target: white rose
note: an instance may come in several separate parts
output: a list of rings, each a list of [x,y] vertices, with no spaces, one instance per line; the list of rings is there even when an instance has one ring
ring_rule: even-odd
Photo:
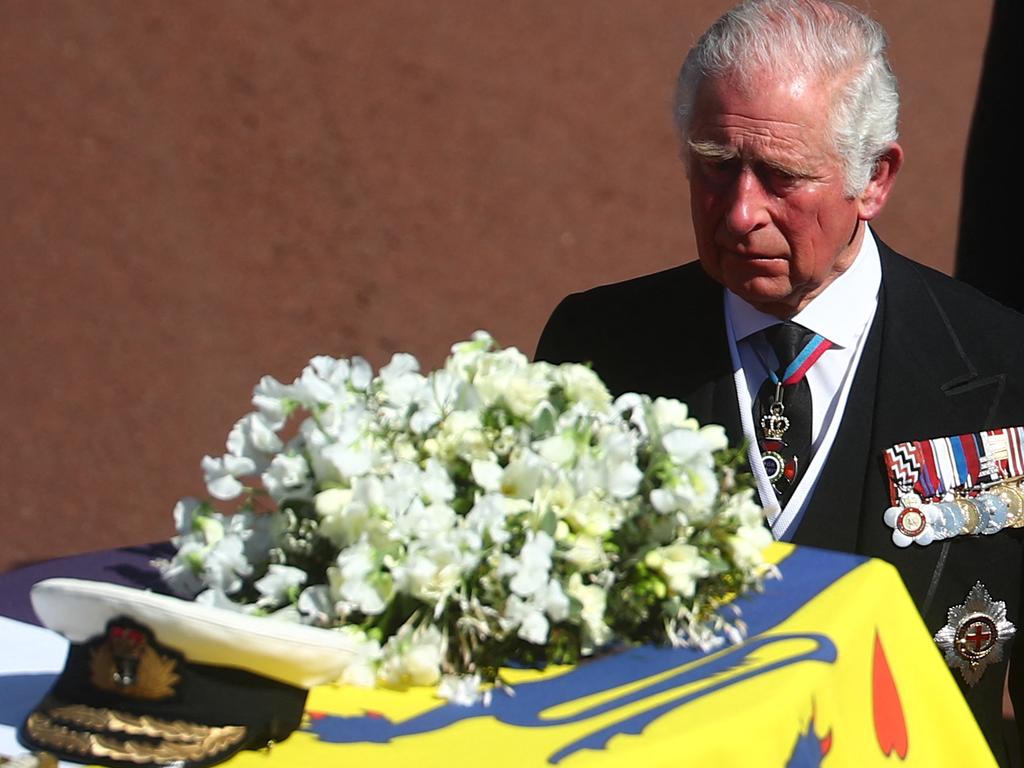
[[[575,364],[563,364],[557,368],[557,378],[561,383],[570,402],[578,402],[594,410],[602,410],[610,404],[612,398],[604,384],[593,370],[583,365]]]
[[[550,381],[535,366],[517,372],[508,378],[502,396],[509,409],[516,415],[525,419],[531,418],[537,409],[546,399],[551,387]]]

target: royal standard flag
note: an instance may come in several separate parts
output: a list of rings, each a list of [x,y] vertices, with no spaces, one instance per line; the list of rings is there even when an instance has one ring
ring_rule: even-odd
[[[457,706],[436,699],[432,689],[370,690],[344,686],[322,686],[310,692],[304,726],[273,749],[239,753],[224,764],[233,768],[292,768],[332,766],[494,766],[681,766],[928,766],[994,766],[994,760],[948,669],[894,569],[880,560],[774,544],[769,554],[778,564],[783,578],[766,582],[765,592],[737,601],[748,629],[745,641],[710,652],[644,646],[613,650],[577,666],[532,670],[504,670],[513,692],[495,690],[489,705]],[[54,677],[17,666],[18,653],[46,648],[50,631],[7,621],[21,632],[23,648],[7,648],[8,664],[0,663],[0,735],[18,724]],[[34,670],[59,669],[64,653],[62,643],[49,667],[31,662]]]

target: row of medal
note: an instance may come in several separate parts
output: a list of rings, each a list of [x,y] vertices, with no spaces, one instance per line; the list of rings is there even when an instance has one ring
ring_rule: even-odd
[[[893,530],[893,543],[903,548],[914,542],[923,546],[960,535],[994,534],[1006,528],[1024,528],[1024,428],[1015,427],[965,435],[897,444],[886,451],[885,458],[893,504],[884,514],[883,519]]]

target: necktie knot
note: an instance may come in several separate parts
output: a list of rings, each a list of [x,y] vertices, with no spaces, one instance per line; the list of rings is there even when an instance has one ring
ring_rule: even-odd
[[[780,368],[784,369],[797,357],[814,335],[812,331],[796,323],[790,321],[786,321],[769,327],[764,330],[764,336],[775,353]]]

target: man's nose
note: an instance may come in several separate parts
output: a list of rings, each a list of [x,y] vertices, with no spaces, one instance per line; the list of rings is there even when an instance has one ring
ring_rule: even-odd
[[[770,217],[768,207],[769,197],[761,181],[751,169],[744,167],[736,177],[731,191],[731,195],[725,215],[725,224],[732,235],[744,235],[761,227],[770,222]]]

